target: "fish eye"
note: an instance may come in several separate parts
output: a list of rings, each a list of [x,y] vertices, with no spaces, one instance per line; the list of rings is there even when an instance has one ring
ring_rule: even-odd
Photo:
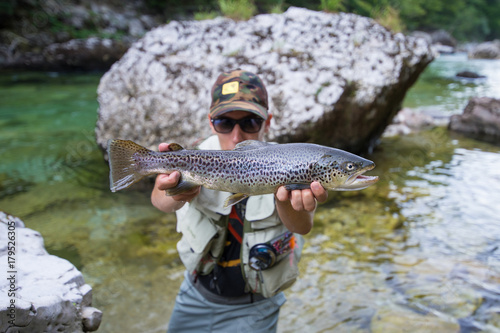
[[[356,165],[355,164],[351,162],[347,162],[344,167],[345,167],[345,170],[348,171],[352,171],[356,169]]]

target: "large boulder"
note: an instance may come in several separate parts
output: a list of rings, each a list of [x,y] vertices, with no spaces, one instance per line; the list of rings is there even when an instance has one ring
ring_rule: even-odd
[[[453,115],[450,120],[449,129],[462,133],[470,137],[500,145],[500,100],[487,97],[471,98],[461,115]]]
[[[92,307],[92,288],[84,282],[82,274],[67,260],[48,254],[44,247],[43,239],[39,233],[26,227],[20,219],[0,211],[0,319],[0,332],[85,332],[97,330],[101,321],[102,312]]]
[[[370,19],[352,14],[331,14],[292,7],[282,14],[259,15],[245,22],[237,22],[225,18],[203,21],[172,22],[151,31],[131,47],[127,52],[102,78],[98,89],[99,113],[96,129],[97,142],[104,150],[108,139],[117,138],[130,139],[154,149],[161,142],[177,142],[189,148],[210,134],[207,118],[211,86],[221,71],[240,68],[257,73],[266,84],[270,98],[270,109],[274,116],[268,139],[280,142],[298,141],[319,143],[355,152],[372,149],[388,124],[399,109],[405,94],[434,56],[428,43],[424,40],[393,33]]]

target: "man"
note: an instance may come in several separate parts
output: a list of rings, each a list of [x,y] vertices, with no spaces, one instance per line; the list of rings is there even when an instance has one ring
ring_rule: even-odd
[[[179,254],[186,268],[186,276],[176,300],[176,304],[169,325],[169,332],[276,332],[279,309],[286,300],[282,292],[294,282],[298,274],[297,264],[300,258],[303,241],[300,235],[306,234],[311,230],[317,202],[324,202],[327,198],[327,191],[317,182],[313,182],[310,189],[287,191],[282,185],[275,194],[253,196],[229,208],[223,208],[224,200],[231,194],[197,187],[175,196],[166,196],[164,191],[177,186],[181,176],[179,172],[158,175],[151,197],[153,205],[164,212],[177,212],[178,230],[184,234],[178,245]],[[200,149],[213,149],[232,150],[238,143],[248,140],[262,140],[269,128],[272,115],[268,113],[268,98],[265,86],[257,75],[240,70],[220,74],[212,89],[212,102],[208,117],[210,126],[214,135],[200,145]],[[169,151],[169,144],[163,143],[159,145],[159,151]]]

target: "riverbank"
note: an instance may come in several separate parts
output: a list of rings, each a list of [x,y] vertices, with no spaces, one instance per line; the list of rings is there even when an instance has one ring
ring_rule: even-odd
[[[148,31],[172,20],[209,19],[224,15],[224,11],[216,0],[203,6],[188,3],[177,6],[162,5],[155,1],[137,0],[132,2],[118,3],[112,0],[79,2],[74,0],[57,0],[36,2],[18,1],[5,5],[5,12],[0,14],[4,24],[0,27],[0,69],[59,71],[105,71],[123,55],[129,47]],[[449,53],[459,51],[475,53],[473,49],[477,43],[460,44],[453,36],[442,28],[425,33],[420,31],[404,31],[409,35],[419,36],[435,46],[437,52]],[[250,15],[257,13],[283,12],[287,9],[284,4],[273,6],[262,1]],[[391,17],[375,16],[376,21],[399,32],[404,24],[396,24],[401,19],[396,12],[392,12],[395,16],[391,27]],[[497,42],[486,43],[477,53],[479,57],[500,55]],[[319,3],[309,3],[310,9],[321,10]],[[372,14],[378,12],[381,8],[373,9]]]

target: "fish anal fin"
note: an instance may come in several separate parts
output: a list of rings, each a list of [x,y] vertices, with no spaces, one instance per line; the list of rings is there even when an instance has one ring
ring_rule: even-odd
[[[310,189],[310,184],[287,184],[283,186],[285,187],[285,189],[289,191],[297,190]]]
[[[199,186],[199,184],[194,183],[187,181],[181,179],[176,186],[176,187],[165,190],[166,195],[168,196],[172,196],[184,193],[189,191]]]
[[[229,207],[249,197],[249,195],[241,193],[237,193],[232,195],[227,198],[224,204],[224,208]]]

